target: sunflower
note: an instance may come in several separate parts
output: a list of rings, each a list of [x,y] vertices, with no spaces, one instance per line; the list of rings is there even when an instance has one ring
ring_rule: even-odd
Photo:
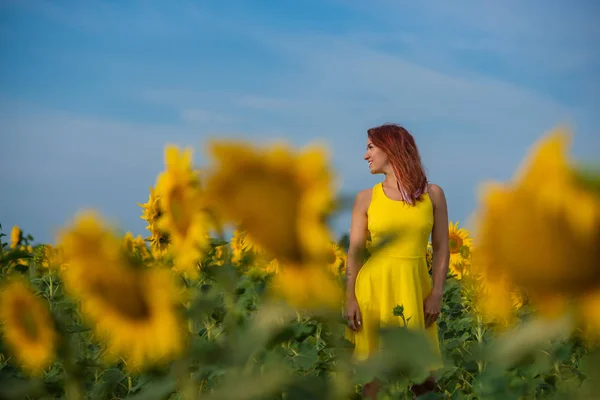
[[[515,288],[511,287],[511,283],[503,273],[503,270],[490,263],[491,261],[487,258],[485,253],[474,252],[472,256],[472,264],[470,265],[472,273],[470,282],[475,282],[475,288],[474,305],[477,312],[482,316],[484,321],[488,323],[496,323],[504,327],[512,325],[515,321],[515,317],[513,311],[513,300],[511,293],[515,292]]]
[[[600,337],[600,323],[596,309],[600,290],[600,272],[597,267],[600,250],[600,196],[597,188],[579,177],[579,172],[569,163],[565,154],[569,136],[565,130],[554,130],[544,137],[533,148],[511,183],[488,185],[483,195],[479,221],[479,249],[489,262],[487,275],[502,274],[503,278],[527,293],[527,299],[543,317],[554,318],[570,311],[580,316],[578,323]]]
[[[341,276],[345,274],[347,262],[347,255],[342,247],[334,241],[331,245],[331,256],[330,261],[328,265],[329,270],[336,276]]]
[[[257,245],[282,262],[298,264],[318,259],[322,260],[328,257],[331,235],[325,223],[325,219],[333,204],[331,191],[332,183],[323,152],[319,149],[308,149],[296,155],[283,145],[276,145],[268,149],[259,149],[247,144],[218,141],[210,144],[210,153],[217,163],[207,178],[207,193],[209,198],[214,200],[214,207],[222,219],[242,227]]]
[[[151,244],[151,251],[155,258],[159,258],[167,252],[169,243],[169,238],[167,234],[159,229],[158,224],[158,219],[162,216],[163,212],[161,208],[160,199],[157,195],[154,188],[150,186],[150,192],[148,200],[146,203],[137,203],[143,210],[142,215],[139,217],[147,222],[146,229],[149,231],[151,236],[147,239]]]
[[[538,296],[545,294],[577,294],[600,287],[600,271],[597,267],[600,256],[600,195],[577,180],[575,171],[570,167],[564,155],[568,137],[565,131],[558,130],[551,133],[537,144],[517,175],[512,185],[488,185],[482,197],[480,232],[481,250],[486,252],[488,257],[496,263],[503,266],[512,281]]]
[[[514,290],[510,292],[510,296],[513,308],[517,310],[523,307],[525,299],[523,295],[520,291],[516,290]]]
[[[127,232],[123,238],[123,246],[127,253],[136,256],[140,257],[144,261],[151,259],[152,257],[144,239],[139,235],[134,238],[131,232]]]
[[[279,272],[280,268],[280,264],[278,260],[277,259],[273,259],[261,267],[263,271],[268,274],[276,274]]]
[[[99,338],[107,343],[107,354],[124,358],[130,370],[138,370],[147,365],[168,362],[181,355],[184,346],[183,325],[175,310],[178,301],[176,287],[169,269],[152,268],[135,272],[121,269],[110,276],[99,277],[90,283],[90,291],[82,301],[82,310],[94,325],[94,329]]]
[[[106,226],[97,213],[89,209],[76,215],[73,225],[61,231],[57,239],[57,247],[62,248],[65,262],[69,263],[69,267],[65,271],[65,276],[71,280],[72,290],[84,293],[88,280],[105,273],[114,264],[118,264],[123,257],[122,248],[122,242],[110,227]]]
[[[459,266],[463,259],[460,251],[464,251],[463,246],[469,247],[472,245],[473,239],[469,236],[469,232],[464,228],[458,228],[459,222],[453,223],[451,220],[449,223],[449,238],[450,266]]]
[[[60,238],[70,265],[62,274],[67,291],[80,301],[83,313],[92,326],[97,337],[107,344],[107,357],[122,357],[130,370],[138,370],[144,366],[172,360],[182,353],[184,328],[175,308],[179,301],[177,289],[171,273],[168,269],[155,268],[137,269],[130,264],[130,259],[122,252],[122,242],[91,212],[78,217],[73,227],[64,231]]]
[[[44,250],[43,257],[41,261],[41,266],[50,270],[60,270],[64,269],[68,267],[68,265],[65,261],[63,249],[60,247],[55,247],[52,245],[48,244],[44,246]]]
[[[238,227],[234,230],[230,242],[230,246],[232,253],[232,262],[239,265],[245,262],[262,266],[272,260],[268,253],[253,241],[249,236],[247,232]]]
[[[471,260],[469,259],[462,258],[459,262],[452,264],[449,265],[449,270],[453,277],[458,280],[462,280],[464,277],[468,272],[471,264]]]
[[[150,187],[148,201],[145,203],[138,203],[139,206],[142,207],[142,215],[139,217],[144,220],[148,223],[147,229],[152,232],[153,229],[156,223],[162,214],[162,211],[160,205],[160,201],[153,187]]]
[[[167,146],[165,153],[166,170],[157,177],[156,191],[161,200],[161,205],[163,213],[158,220],[158,228],[167,232],[174,251],[174,269],[179,272],[187,274],[190,278],[195,279],[199,277],[197,265],[203,255],[208,251],[209,241],[209,227],[210,221],[207,214],[203,208],[204,198],[200,185],[199,176],[192,168],[192,153],[190,149],[181,151],[173,146]]]
[[[5,341],[12,351],[17,361],[25,371],[34,376],[39,376],[54,360],[58,336],[54,328],[53,322],[48,308],[41,299],[36,296],[29,285],[21,278],[14,278],[4,283],[0,289],[0,318]]]
[[[428,242],[426,250],[426,262],[428,269],[428,270],[431,274],[432,271],[433,261],[433,252],[432,243],[430,242]]]
[[[219,245],[214,248],[213,260],[213,264],[217,265],[218,266],[222,266],[225,264],[226,250],[226,245]]]
[[[247,250],[245,240],[245,236],[244,232],[243,232],[238,229],[234,229],[231,239],[229,243],[232,253],[232,263],[238,264],[242,261]]]
[[[10,236],[11,239],[10,248],[14,249],[18,246],[22,239],[22,232],[20,228],[16,225],[12,228]]]

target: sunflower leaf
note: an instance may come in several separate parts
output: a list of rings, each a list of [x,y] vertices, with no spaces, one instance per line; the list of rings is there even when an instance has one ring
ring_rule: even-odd
[[[154,381],[153,383],[147,386],[144,390],[139,393],[132,396],[127,397],[127,399],[132,400],[161,400],[167,398],[172,393],[176,391],[177,385],[177,380],[173,377],[167,377],[162,379]]]
[[[46,392],[42,381],[36,379],[34,380],[25,380],[12,377],[2,376],[0,379],[0,399],[6,399],[8,400],[13,399],[38,398],[42,397]]]
[[[293,359],[295,366],[301,369],[306,370],[311,369],[318,360],[318,354],[317,350],[315,346],[308,343],[302,342],[298,347],[298,354]]]
[[[524,359],[537,350],[546,347],[549,340],[558,339],[567,337],[571,330],[573,322],[569,315],[553,320],[547,320],[540,318],[533,319],[524,324],[509,335],[504,336],[495,341],[489,350],[487,357],[500,365],[507,366],[515,365],[520,361]]]
[[[4,264],[15,260],[24,259],[29,259],[33,257],[34,256],[30,253],[26,251],[20,250],[14,250],[10,252],[9,252],[4,255],[0,261],[0,263]]]
[[[213,246],[218,247],[216,246],[227,245],[228,243],[228,241],[218,238],[211,238],[209,241],[210,245]]]
[[[229,371],[227,375],[220,385],[209,395],[203,398],[207,400],[241,400],[263,398],[278,392],[293,380],[293,374],[281,365],[273,365],[263,372],[259,373],[241,375],[235,371]]]
[[[401,327],[383,329],[381,333],[382,339],[382,350],[366,362],[360,364],[357,370],[356,383],[365,383],[371,381],[374,377],[387,378],[398,378],[402,376],[410,376],[416,379],[425,377],[427,372],[428,366],[436,363],[437,361],[428,340],[422,332],[412,330]]]

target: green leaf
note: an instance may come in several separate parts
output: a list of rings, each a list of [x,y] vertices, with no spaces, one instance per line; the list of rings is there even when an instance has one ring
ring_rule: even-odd
[[[41,398],[46,392],[42,381],[38,380],[26,380],[3,376],[0,380],[0,399],[12,400],[13,399],[18,400],[30,398]]]
[[[223,377],[222,383],[216,387],[212,393],[201,398],[204,400],[246,400],[264,398],[280,391],[292,381],[293,374],[282,365],[273,365],[263,372],[259,372],[248,374],[243,374],[231,369],[227,375]]]
[[[295,326],[295,335],[294,337],[297,341],[302,342],[310,336],[314,334],[317,330],[317,326],[314,324],[299,324]]]
[[[127,399],[134,400],[163,400],[177,389],[177,380],[173,377],[169,377],[158,380],[154,381],[138,394],[133,395],[127,397]]]
[[[298,347],[298,355],[293,358],[294,364],[298,368],[306,370],[312,368],[318,359],[318,352],[315,346],[309,343],[303,342]]]
[[[98,384],[94,385],[91,395],[96,398],[102,398],[107,396],[110,394],[115,394],[118,388],[119,383],[127,378],[122,371],[116,368],[109,368],[103,372]]]
[[[2,263],[9,263],[9,262],[21,259],[30,259],[34,256],[32,254],[26,251],[20,250],[14,250],[5,254],[3,258],[0,261]]]
[[[326,380],[319,377],[309,376],[304,376],[296,379],[283,389],[285,400],[304,400],[308,399],[315,400],[328,400],[334,398],[331,392],[332,388]]]
[[[194,340],[190,350],[195,360],[196,360],[204,364],[215,365],[219,365],[228,362],[230,353],[218,343],[204,338],[197,337]]]
[[[569,315],[561,318],[553,320],[547,320],[540,318],[529,320],[512,332],[506,334],[495,341],[488,350],[487,359],[499,364],[507,368],[532,357],[534,353],[547,347],[550,340],[567,339],[573,326],[573,322]]]
[[[438,361],[432,350],[429,340],[423,332],[399,327],[397,328],[386,328],[381,331],[381,350],[370,359],[360,364],[357,368],[356,383],[365,383],[370,381],[375,377],[386,379],[395,379],[402,376],[409,376],[416,380],[424,379],[429,372],[429,367]]]

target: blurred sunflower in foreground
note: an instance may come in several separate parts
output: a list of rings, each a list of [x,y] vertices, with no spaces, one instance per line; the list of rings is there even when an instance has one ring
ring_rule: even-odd
[[[512,286],[521,289],[544,316],[554,316],[566,311],[568,303],[574,300],[575,310],[582,324],[600,334],[600,313],[597,308],[600,289],[600,270],[598,262],[600,258],[600,195],[599,174],[595,173],[595,178],[586,177],[569,163],[566,156],[566,149],[570,139],[570,133],[562,128],[549,133],[536,144],[516,175],[512,183],[503,185],[488,185],[483,192],[479,219],[478,250],[473,259],[473,266],[487,280],[488,286],[494,287],[496,296],[506,295]],[[499,302],[491,307],[487,307],[487,316],[493,317],[506,315],[506,302]]]
[[[58,337],[48,308],[41,298],[37,297],[27,282],[22,278],[15,277],[6,280],[0,288],[0,321],[4,340],[8,345],[18,364],[22,366],[25,371],[32,375],[38,376],[42,374],[44,369],[54,361]]]
[[[206,196],[210,199],[219,219],[237,226],[244,231],[249,241],[266,254],[267,259],[277,259],[277,273],[274,284],[278,291],[294,304],[316,304],[326,293],[313,290],[317,282],[332,289],[322,301],[330,305],[330,298],[338,296],[341,302],[341,292],[327,269],[327,262],[331,253],[331,235],[325,220],[335,204],[332,192],[332,177],[322,149],[312,147],[296,154],[283,145],[275,145],[267,149],[261,149],[240,142],[214,141],[209,145],[209,152],[215,162],[207,175]],[[301,286],[310,291],[306,292],[314,297],[309,299],[298,291]],[[313,282],[312,290],[307,284]]]
[[[107,344],[107,357],[109,361],[116,356],[123,358],[130,370],[136,370],[145,366],[169,361],[177,357],[184,348],[183,337],[184,327],[176,309],[181,300],[178,296],[178,290],[169,269],[152,267],[143,269],[131,264],[131,260],[123,245],[123,240],[118,238],[100,219],[96,214],[89,212],[78,216],[73,224],[62,232],[59,239],[69,266],[61,272],[67,292],[79,301],[83,312],[98,338]]]

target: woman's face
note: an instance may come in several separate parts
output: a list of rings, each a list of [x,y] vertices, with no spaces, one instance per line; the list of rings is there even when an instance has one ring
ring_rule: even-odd
[[[373,144],[370,138],[367,138],[367,149],[364,158],[368,163],[371,174],[378,174],[383,173],[385,168],[387,168],[389,163],[387,155],[378,147]]]

